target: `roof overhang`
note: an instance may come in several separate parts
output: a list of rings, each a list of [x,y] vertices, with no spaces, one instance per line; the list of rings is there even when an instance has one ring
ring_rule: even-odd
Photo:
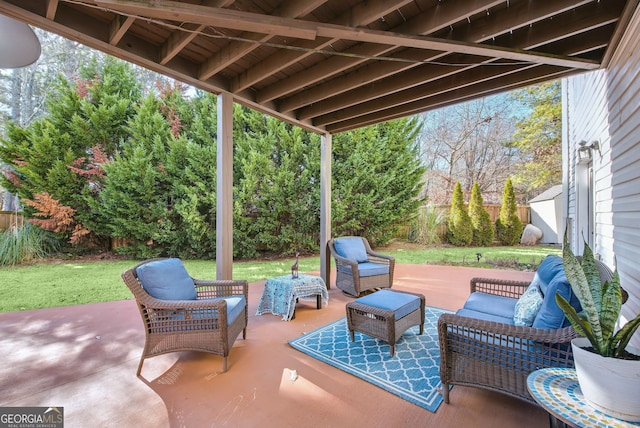
[[[340,0],[181,0],[0,0],[0,13],[213,93],[230,93],[236,102],[318,133],[337,133],[605,66],[639,0],[568,1],[490,0],[386,0],[370,1]]]

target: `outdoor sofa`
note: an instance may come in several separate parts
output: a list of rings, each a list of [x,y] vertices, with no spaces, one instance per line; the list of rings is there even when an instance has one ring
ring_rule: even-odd
[[[438,321],[438,328],[440,351],[440,373],[444,402],[449,403],[449,387],[455,384],[483,388],[500,392],[535,404],[527,389],[527,375],[538,369],[548,367],[574,367],[570,343],[572,339],[578,336],[556,303],[555,298],[556,292],[560,293],[580,312],[580,305],[565,275],[562,258],[555,255],[549,255],[541,263],[531,283],[518,281],[476,278],[471,279],[471,293],[463,307],[454,314],[443,314]],[[609,280],[612,276],[611,270],[601,262],[595,261],[602,280]]]

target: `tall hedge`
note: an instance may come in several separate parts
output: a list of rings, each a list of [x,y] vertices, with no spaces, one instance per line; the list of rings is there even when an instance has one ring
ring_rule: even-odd
[[[160,97],[148,96],[141,105],[136,116],[129,124],[129,137],[122,151],[110,162],[105,165],[106,176],[99,202],[93,208],[99,219],[111,236],[129,240],[129,245],[118,250],[139,257],[151,257],[161,255],[168,255],[186,258],[215,258],[215,229],[216,185],[216,150],[207,137],[202,141],[185,131],[187,127],[192,130],[202,128],[197,122],[209,113],[211,100],[188,102],[176,90],[165,93]],[[182,131],[167,117],[181,117]],[[188,110],[190,114],[179,114],[184,110]]]
[[[235,134],[236,148],[234,156],[235,179],[234,224],[234,251],[236,256],[243,258],[275,254],[280,255],[315,252],[319,247],[320,200],[319,194],[320,154],[319,137],[276,119],[242,107],[242,114],[237,117],[235,125],[244,130],[243,135]]]
[[[490,215],[484,207],[480,188],[477,182],[473,184],[469,205],[469,214],[473,231],[473,235],[472,244],[476,246],[488,246],[492,244],[494,239],[494,228],[491,220]]]
[[[73,240],[75,231],[82,229],[87,232],[84,236],[94,243],[106,244],[108,240],[102,228],[95,228],[95,213],[88,204],[99,196],[103,177],[102,165],[117,153],[127,134],[127,122],[134,116],[143,90],[131,66],[114,58],[108,57],[102,62],[90,61],[79,70],[77,79],[71,81],[60,76],[51,86],[47,95],[48,105],[48,115],[24,128],[8,123],[6,138],[0,141],[0,162],[5,164],[0,177],[0,185],[19,196],[22,201],[27,216],[42,215],[36,208],[24,203],[45,194],[53,204],[47,208],[72,209],[74,228],[65,227],[52,221],[50,230],[54,230],[62,240]]]
[[[10,125],[6,140],[0,146],[0,161],[8,165],[1,183],[24,200],[45,193],[40,200],[48,203],[47,210],[64,209],[75,223],[61,237],[90,236],[108,242],[109,237],[122,238],[130,244],[122,250],[136,257],[172,255],[188,258],[214,258],[216,251],[216,96],[198,91],[195,96],[187,97],[178,85],[158,85],[144,94],[130,65],[111,58],[99,67],[89,64],[76,82],[61,81],[49,98],[57,100],[50,110],[50,116],[26,128]],[[234,105],[234,162],[233,166],[234,218],[234,255],[238,258],[317,252],[319,248],[320,208],[320,136],[254,111]],[[407,224],[417,211],[423,171],[417,145],[419,126],[416,118],[392,121],[333,136],[332,197],[333,235],[355,234],[366,236],[374,246],[384,243],[392,237],[398,224]],[[41,203],[26,207],[26,215],[44,215]]]
[[[355,235],[366,236],[370,243],[375,246],[386,243],[396,233],[398,225],[409,223],[418,212],[418,208],[422,205],[422,200],[418,197],[422,188],[422,177],[425,170],[420,160],[417,137],[420,127],[417,118],[404,118],[335,135],[333,139],[332,196],[332,228],[334,236]]]
[[[523,230],[523,226],[517,214],[517,207],[514,189],[510,177],[506,182],[503,192],[503,198],[499,217],[496,221],[496,237],[500,244],[505,245],[516,245],[519,241]]]
[[[467,246],[472,243],[473,235],[473,230],[471,220],[465,206],[461,184],[457,182],[454,189],[448,223],[447,241],[456,246]]]

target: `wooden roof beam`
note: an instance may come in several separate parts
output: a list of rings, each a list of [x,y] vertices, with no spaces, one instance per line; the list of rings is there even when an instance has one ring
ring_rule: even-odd
[[[220,8],[211,8],[168,1],[160,3],[125,0],[96,0],[97,4],[115,11],[136,14],[141,17],[172,20],[213,25],[240,30],[251,30],[256,32],[310,40],[320,37],[332,38],[356,41],[435,50],[501,58],[589,70],[598,68],[599,64],[595,62],[536,52],[532,52],[465,42],[447,40],[428,37],[407,35],[391,32],[373,30],[275,17]]]
[[[124,35],[135,21],[135,18],[131,16],[125,17],[119,16],[121,15],[116,15],[115,19],[113,19],[110,26],[109,39],[109,43],[114,46],[117,45]]]
[[[374,79],[376,75],[384,76],[384,65],[380,65],[372,66],[370,71],[358,70],[351,75],[347,75],[341,78],[342,82],[338,82],[334,79],[321,87],[316,87],[282,102],[281,107],[282,111],[288,111],[291,107],[300,108],[294,102],[303,102],[310,107],[299,109],[297,117],[308,119],[315,116],[320,112],[326,113],[330,105],[335,110],[340,110],[359,103],[363,103],[375,98],[398,91],[406,87],[411,87],[414,83],[419,85],[421,80],[428,79],[429,74],[424,72],[423,66],[418,73],[413,72],[405,73],[401,83],[397,79],[387,78],[387,82],[377,79],[375,91],[365,87],[361,90],[357,90],[353,82],[366,82],[365,75],[370,76],[370,84]],[[570,26],[559,27],[548,20],[544,25],[544,31],[525,37],[516,34],[510,41],[521,49],[542,46],[544,38],[540,34],[553,34],[555,38],[562,39],[563,33],[573,34],[575,30]],[[595,33],[590,40],[590,47],[581,46],[577,51],[571,43],[564,44],[568,50],[559,50],[563,46],[558,46],[556,50],[561,51],[563,56],[576,55],[582,50],[593,50],[604,40]],[[343,91],[330,99],[327,95],[329,85],[334,89],[349,88],[349,92]],[[588,27],[592,28],[596,26],[595,22],[590,22]],[[395,64],[390,64],[385,68],[391,68]],[[435,66],[435,73],[438,73],[437,66]],[[396,65],[399,69],[402,65]],[[460,70],[465,70],[461,66]],[[383,69],[378,72],[378,68]]]
[[[510,78],[501,78],[498,85],[487,82],[481,84],[476,87],[470,87],[462,90],[452,97],[450,93],[440,95],[387,109],[381,109],[366,115],[336,122],[326,126],[327,132],[338,133],[390,120],[396,119],[455,104],[534,84],[566,76],[580,71],[564,69],[545,65],[534,67],[547,69],[555,68],[555,72],[534,72],[530,69],[525,73],[529,75],[521,75],[515,74]]]
[[[331,44],[337,41],[336,37],[328,39],[322,39],[319,43],[315,44],[303,41],[297,43],[293,41],[292,46],[300,49],[291,50],[287,51],[278,57],[279,61],[272,58],[258,64],[241,75],[236,77],[232,85],[235,90],[240,90],[245,89],[312,54],[318,50],[322,50]],[[366,5],[362,3],[336,19],[334,23],[347,24],[354,27],[366,25],[412,1],[410,0],[404,0],[393,3],[387,0],[376,0],[365,3]]]
[[[525,25],[535,19],[543,19],[549,16],[551,4],[547,4],[542,7],[533,11],[526,12],[515,6],[492,15],[492,21],[500,25],[493,25],[490,31],[478,21],[473,21],[469,28],[481,27],[477,30],[468,32],[462,40],[477,43],[483,42],[498,34],[503,34],[509,32],[511,22],[515,19],[518,25]],[[281,108],[285,111],[294,110],[344,92],[344,83],[350,79],[347,75],[339,77],[343,84],[332,80],[323,85],[294,95],[281,102]],[[361,87],[392,74],[390,68],[395,67],[396,73],[403,72],[412,67],[418,66],[421,64],[399,63],[388,64],[381,61],[367,66],[370,70],[366,72],[370,79],[363,79],[364,74],[362,69],[355,70],[358,76],[354,76],[350,83],[358,82]],[[448,15],[444,21],[430,24],[432,28],[419,28],[412,21],[407,24],[415,31],[431,33],[443,28],[443,24],[450,21],[454,18]],[[552,31],[560,33],[565,29],[549,23],[545,23],[544,30]],[[565,10],[572,1],[568,0],[561,0],[552,4]],[[530,39],[522,42],[521,46],[531,47],[538,46],[539,42],[534,42]],[[421,59],[425,61],[438,59],[443,53],[431,56],[426,55]],[[300,77],[309,77],[309,73],[315,74],[313,70],[305,70]],[[262,92],[257,95],[258,99],[273,99],[273,94],[263,98]],[[405,27],[401,26],[397,29],[404,33]],[[279,85],[284,88],[287,81],[283,81]],[[599,15],[597,14],[590,14],[591,17]],[[263,92],[268,93],[266,88]],[[534,34],[542,34],[538,32]],[[326,74],[322,77],[326,78]],[[352,85],[349,89],[353,89]]]
[[[397,48],[396,46],[384,45],[368,45],[364,44],[355,46],[345,52],[346,56],[335,56],[323,62],[288,79],[266,88],[258,93],[257,100],[269,101],[295,91],[309,84],[303,82],[316,82],[341,72],[366,61],[365,57],[381,56]],[[394,29],[400,33],[415,34],[427,34],[448,26],[465,18],[469,14],[462,6],[466,6],[466,0],[459,0],[454,2],[440,3],[435,7],[421,14],[410,21]],[[476,7],[472,11],[480,11],[503,2],[494,0],[476,1]],[[298,106],[290,100],[291,104],[285,107],[288,112],[305,104],[303,103]]]
[[[160,57],[159,62],[162,66],[166,64],[183,50],[199,33],[203,31],[206,26],[201,24],[185,24],[184,27],[186,31],[178,30],[174,32],[162,46],[160,49]]]
[[[253,32],[245,32],[238,37],[249,41],[232,40],[216,54],[201,64],[200,79],[206,79],[222,70],[231,64],[260,46],[260,44],[271,40],[274,36],[271,34],[264,34]],[[301,16],[305,16],[314,10],[327,0],[291,0],[275,10],[273,15],[286,18],[293,18]],[[235,90],[241,90],[245,88],[238,88]],[[255,43],[250,42],[255,40]]]
[[[440,94],[452,92],[471,85],[504,77],[536,66],[532,65],[523,66],[519,63],[507,66],[493,67],[484,67],[480,65],[468,66],[462,72],[458,70],[442,77],[435,77],[419,85],[414,86],[407,90],[395,92],[381,98],[383,102],[361,103],[312,118],[314,123],[320,125],[326,125],[337,121],[338,117],[351,116],[357,117],[368,114],[375,109],[375,105],[384,105],[390,107],[395,107],[422,99],[432,97]]]
[[[95,3],[105,8],[122,13],[135,15],[148,18],[200,24],[220,27],[302,39],[313,40],[318,36],[313,24],[302,23],[295,20],[239,11],[235,10],[202,6],[172,1],[164,1],[159,3],[149,0],[145,1],[123,0],[96,0]]]
[[[45,13],[46,18],[53,21],[54,20],[56,11],[58,6],[59,0],[46,0],[46,15]]]

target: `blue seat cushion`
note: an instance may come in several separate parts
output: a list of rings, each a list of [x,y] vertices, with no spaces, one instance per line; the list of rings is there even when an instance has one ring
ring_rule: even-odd
[[[513,325],[513,317],[505,317],[493,314],[486,312],[482,312],[474,310],[462,308],[457,311],[456,314],[462,316],[470,318],[488,321],[492,321],[507,324]]]
[[[357,299],[356,298],[355,302],[376,308],[393,311],[396,320],[402,318],[420,308],[421,304],[420,296],[384,289]]]
[[[228,325],[231,325],[237,318],[239,316],[243,314],[246,306],[246,300],[244,296],[240,295],[241,296],[233,296],[229,297],[219,298],[205,299],[213,301],[222,300],[227,301],[227,317]],[[192,318],[206,318],[211,317],[212,313],[211,309],[203,309],[196,312],[192,312]]]
[[[389,266],[370,262],[365,262],[357,265],[358,272],[361,277],[365,277],[381,275],[389,275]],[[338,271],[352,276],[352,270],[351,266],[342,264],[337,266]]]
[[[160,315],[164,320],[169,321],[164,325],[160,324],[157,328],[159,332],[168,332],[190,330],[209,330],[214,327],[217,322],[218,314],[216,310],[206,308],[190,310],[185,309],[177,310],[173,309],[164,311],[164,315]],[[212,301],[221,300],[227,301],[227,325],[229,326],[235,322],[239,316],[243,315],[246,305],[246,300],[243,295],[221,298],[203,299]],[[170,321],[182,321],[187,319],[192,320],[201,320],[201,322],[191,322],[185,325],[177,325]],[[212,323],[208,319],[215,319],[216,321]]]
[[[464,309],[496,316],[511,320],[510,323],[513,323],[513,318],[517,301],[517,299],[480,292],[474,292],[468,298],[463,307]]]
[[[186,270],[180,259],[173,258],[149,262],[139,266],[136,270],[137,275],[143,287],[148,294],[158,299],[167,300],[195,300],[197,296],[194,282]]]
[[[359,263],[367,262],[368,258],[362,238],[356,237],[350,237],[348,238],[336,238],[334,241],[334,246],[337,253],[342,257],[352,260],[354,260]]]
[[[553,278],[544,291],[541,284],[540,288],[544,296],[542,304],[535,318],[532,326],[535,328],[544,328],[555,329],[565,327],[571,325],[556,302],[556,293],[562,295],[578,313],[582,310],[579,301],[572,291],[571,286],[566,277],[564,269]]]
[[[358,265],[358,272],[361,277],[365,277],[389,274],[389,266],[370,262],[365,262]]]

